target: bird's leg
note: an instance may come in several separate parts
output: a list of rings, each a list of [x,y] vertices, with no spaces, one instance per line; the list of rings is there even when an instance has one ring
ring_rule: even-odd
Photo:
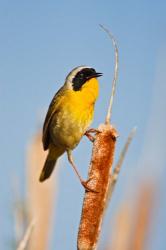
[[[91,135],[91,133],[95,133],[96,134],[102,132],[97,129],[91,128],[89,129],[83,134],[86,135],[88,139],[92,142],[96,141],[95,140],[95,137]]]
[[[75,172],[79,179],[82,185],[85,189],[87,191],[89,191],[99,193],[97,191],[93,190],[87,186],[87,185],[90,180],[90,179],[86,181],[83,180],[78,171],[75,165],[73,160],[72,153],[70,150],[67,150],[68,159]]]

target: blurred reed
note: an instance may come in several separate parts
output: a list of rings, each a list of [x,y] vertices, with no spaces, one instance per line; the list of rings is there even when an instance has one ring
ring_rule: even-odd
[[[134,209],[134,216],[133,220],[134,224],[132,230],[131,237],[130,237],[128,250],[142,250],[146,249],[146,246],[148,234],[150,228],[150,224],[153,220],[152,213],[154,207],[155,201],[155,192],[156,186],[154,183],[150,183],[146,182],[147,183],[143,183],[140,185],[137,199]]]
[[[117,210],[117,212],[114,219],[114,223],[111,223],[111,228],[114,229],[110,232],[112,232],[112,235],[110,235],[111,241],[109,238],[109,242],[107,245],[105,249],[108,250],[128,250],[128,246],[130,238],[132,225],[132,214],[131,207],[129,203],[123,202]]]
[[[149,233],[150,225],[153,221],[153,217],[152,214],[155,202],[155,192],[156,186],[154,183],[150,183],[146,182],[147,183],[141,183],[136,187],[138,195],[135,196],[131,199],[127,201],[123,201],[120,205],[115,215],[114,224],[110,227],[112,228],[110,237],[109,242],[105,248],[107,250],[143,250],[147,249],[147,240]]]
[[[54,185],[55,181],[53,176],[47,181],[43,183],[39,183],[39,176],[45,160],[46,156],[46,152],[43,151],[42,144],[42,137],[39,131],[33,138],[31,143],[28,148],[27,161],[27,206],[29,210],[29,221],[35,220],[35,225],[32,234],[30,238],[29,246],[28,250],[44,250],[48,249],[48,243],[50,232],[50,228],[53,216],[53,209],[54,205],[55,191],[58,187]]]

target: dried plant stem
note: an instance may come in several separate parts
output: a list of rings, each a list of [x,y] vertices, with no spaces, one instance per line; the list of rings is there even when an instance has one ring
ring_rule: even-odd
[[[109,203],[110,200],[112,196],[113,191],[117,182],[117,181],[119,174],[120,171],[125,157],[128,150],[130,144],[136,132],[136,127],[134,127],[131,131],[124,146],[122,150],[118,161],[113,170],[113,173],[111,175],[110,183],[108,193],[108,198],[107,202]]]
[[[116,86],[118,75],[119,56],[118,47],[115,39],[111,32],[106,28],[102,25],[100,23],[100,26],[109,36],[110,37],[113,44],[113,45],[115,52],[115,60],[114,75],[112,83],[112,88],[111,95],[110,99],[107,113],[105,121],[106,124],[109,124],[111,120],[112,109],[114,96],[115,94]]]
[[[86,192],[85,195],[83,205],[81,218],[78,236],[77,242],[77,246],[78,250],[92,250],[96,249],[98,239],[100,231],[103,216],[109,184],[109,180],[110,172],[113,161],[116,141],[117,133],[115,129],[111,125],[101,124],[98,129],[102,132],[96,135],[96,139],[94,143],[91,161],[89,171],[89,180],[88,185],[92,190],[96,190],[98,193],[90,192]]]
[[[35,224],[35,220],[33,219],[30,223],[26,231],[24,236],[17,249],[18,250],[25,250],[26,248],[31,235]]]

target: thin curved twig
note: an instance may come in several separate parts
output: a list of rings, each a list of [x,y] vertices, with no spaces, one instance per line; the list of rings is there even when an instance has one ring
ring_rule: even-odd
[[[108,34],[112,41],[115,52],[115,60],[114,75],[112,83],[112,89],[110,98],[109,103],[109,105],[107,113],[105,120],[105,124],[109,124],[111,120],[111,118],[113,102],[114,97],[117,83],[118,73],[119,55],[117,43],[114,37],[110,31],[102,25],[100,24],[98,25]]]

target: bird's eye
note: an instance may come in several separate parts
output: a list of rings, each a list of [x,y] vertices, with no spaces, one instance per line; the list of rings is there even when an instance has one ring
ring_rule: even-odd
[[[80,75],[80,76],[82,79],[84,75],[83,74],[82,72]]]

